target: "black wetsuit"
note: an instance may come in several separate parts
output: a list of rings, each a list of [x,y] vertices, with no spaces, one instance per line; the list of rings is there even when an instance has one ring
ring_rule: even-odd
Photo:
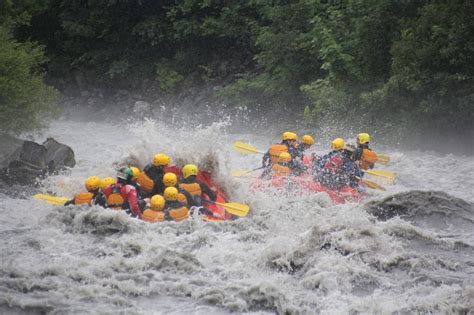
[[[201,182],[196,179],[196,176],[189,176],[189,177],[182,180],[180,184],[192,184],[196,183],[199,184],[202,193],[206,194],[210,199],[210,200],[215,201],[217,197],[215,193],[207,186],[207,184]],[[194,196],[196,197],[192,197],[192,198],[194,202],[193,206],[200,206],[202,205],[201,196]],[[198,197],[200,198],[195,198]]]
[[[154,166],[153,164],[149,164],[145,166],[144,170],[143,170],[148,177],[154,182],[154,186],[152,191],[149,195],[151,196],[162,193],[165,187],[164,186],[163,181],[164,171],[164,167],[159,166],[161,167]]]
[[[360,144],[352,154],[351,156],[351,160],[355,162],[361,160],[363,154],[363,150],[365,149],[369,149],[369,144],[367,143],[365,144]]]

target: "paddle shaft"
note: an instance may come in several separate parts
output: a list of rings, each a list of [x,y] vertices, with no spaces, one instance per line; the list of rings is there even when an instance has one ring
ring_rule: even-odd
[[[363,181],[362,175],[360,170],[356,165],[355,167],[357,168],[359,175],[359,179],[362,187],[365,192],[366,190],[364,180]]]

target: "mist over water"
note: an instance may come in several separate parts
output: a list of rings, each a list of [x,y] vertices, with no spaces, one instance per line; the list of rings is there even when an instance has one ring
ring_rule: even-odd
[[[237,140],[244,141],[264,150],[277,138],[283,127],[263,130],[258,121],[255,128],[249,128],[252,119],[248,111],[242,111],[238,117],[224,115],[213,123],[197,124],[191,120],[164,115],[161,119],[135,119],[126,121],[80,122],[63,118],[53,123],[44,136],[51,136],[73,148],[78,165],[67,174],[53,176],[43,181],[42,191],[68,197],[81,190],[87,176],[114,176],[117,166],[132,162],[143,166],[158,152],[169,154],[175,164],[193,163],[213,172],[217,184],[224,188],[231,201],[247,203],[252,207],[249,217],[231,222],[205,223],[196,217],[181,223],[170,222],[151,224],[130,218],[123,213],[96,207],[56,207],[27,199],[17,199],[5,196],[0,199],[1,264],[0,269],[0,311],[4,313],[113,313],[220,314],[237,313],[260,314],[288,313],[292,314],[337,313],[470,313],[474,307],[474,209],[474,160],[469,157],[397,150],[384,147],[379,151],[392,157],[391,165],[382,168],[398,173],[398,182],[384,192],[372,190],[361,204],[352,203],[334,206],[326,194],[285,195],[251,190],[252,178],[233,178],[228,175],[233,169],[253,169],[261,165],[261,155],[242,156],[232,150],[232,143]],[[317,144],[314,150],[320,154],[327,152],[327,143],[314,133]],[[355,136],[347,131],[346,138]]]

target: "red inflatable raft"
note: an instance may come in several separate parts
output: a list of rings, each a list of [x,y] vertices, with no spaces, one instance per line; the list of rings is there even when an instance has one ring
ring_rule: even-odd
[[[313,193],[319,193],[323,192],[326,193],[334,204],[342,204],[348,202],[359,202],[362,198],[362,194],[352,187],[347,186],[336,191],[328,188],[314,181],[311,175],[304,175],[300,176],[283,176],[275,177],[269,180],[263,180],[259,179],[252,184],[251,188],[257,190],[263,190],[263,191],[272,189],[281,192],[282,190],[287,191],[292,194],[302,194],[310,192]]]

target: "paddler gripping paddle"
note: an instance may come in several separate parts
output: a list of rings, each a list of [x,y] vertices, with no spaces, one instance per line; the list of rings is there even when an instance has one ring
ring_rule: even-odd
[[[239,141],[235,141],[233,145],[234,149],[238,152],[244,154],[264,154],[266,153],[262,151],[251,145]],[[390,161],[390,157],[385,155],[377,155],[377,163],[379,163],[385,165],[389,164]]]

